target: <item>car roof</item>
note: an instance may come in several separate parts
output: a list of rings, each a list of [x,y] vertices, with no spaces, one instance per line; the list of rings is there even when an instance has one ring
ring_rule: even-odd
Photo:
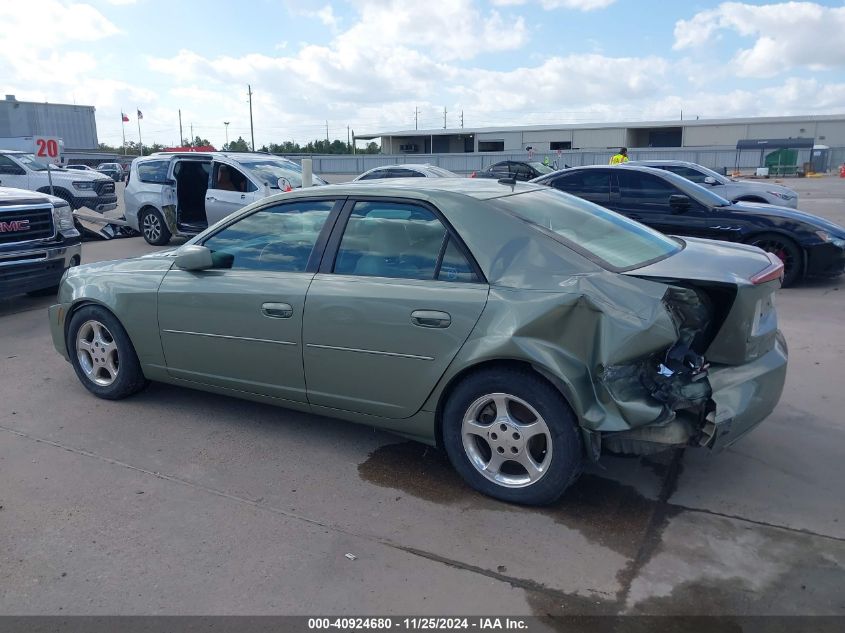
[[[433,194],[444,193],[455,195],[462,195],[480,200],[487,200],[513,194],[536,190],[547,190],[544,185],[523,182],[505,183],[495,179],[474,179],[459,177],[442,178],[398,178],[367,181],[356,181],[319,187],[314,195],[376,195],[382,197],[426,198]],[[281,195],[308,196],[309,189],[286,193]]]
[[[238,161],[250,159],[254,160],[261,157],[281,160],[289,162],[295,162],[285,157],[265,152],[157,152],[142,158],[171,158],[175,157],[198,158],[206,158],[211,159],[223,157]]]
[[[641,160],[629,161],[626,165],[634,166],[639,165],[643,166],[654,165],[688,166],[693,167],[700,166],[696,163],[687,161],[664,159],[652,159],[648,160]]]

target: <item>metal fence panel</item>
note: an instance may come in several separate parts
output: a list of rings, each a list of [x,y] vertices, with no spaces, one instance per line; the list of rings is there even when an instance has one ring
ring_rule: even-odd
[[[357,175],[378,166],[413,163],[428,163],[464,175],[485,169],[495,163],[506,160],[526,161],[524,160],[542,161],[547,157],[551,164],[559,168],[608,163],[615,150],[568,150],[560,152],[537,152],[530,156],[525,151],[513,152],[459,153],[435,154],[398,154],[318,155],[312,156],[314,172],[318,174]],[[730,172],[737,167],[745,171],[762,166],[761,153],[756,151],[744,151],[737,153],[736,149],[721,147],[702,147],[698,148],[638,148],[629,151],[630,160],[681,160],[696,163],[720,172]],[[845,146],[830,149],[830,167],[835,170],[845,162]],[[810,158],[810,150],[800,150],[797,163],[799,170]],[[299,161],[306,156],[290,156],[292,160]]]

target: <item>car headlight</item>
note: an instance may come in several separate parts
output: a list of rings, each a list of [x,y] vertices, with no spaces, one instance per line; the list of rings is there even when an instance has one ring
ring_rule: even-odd
[[[66,205],[54,206],[53,212],[54,224],[59,231],[70,231],[75,229],[72,212],[70,206],[65,204]]]
[[[90,181],[75,181],[71,183],[76,189],[81,190],[93,190],[94,187],[94,183]]]

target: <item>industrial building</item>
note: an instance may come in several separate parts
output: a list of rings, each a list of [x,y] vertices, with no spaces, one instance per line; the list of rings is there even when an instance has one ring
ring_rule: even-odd
[[[530,148],[539,154],[570,150],[604,150],[621,147],[638,148],[735,148],[739,140],[804,138],[831,147],[845,147],[845,114],[839,115],[825,115],[638,122],[572,124],[387,131],[355,135],[357,140],[371,140],[380,138],[383,154],[429,154],[495,152],[520,152]]]
[[[0,101],[0,138],[39,136],[49,136],[58,137],[63,140],[65,150],[97,150],[98,141],[94,106],[86,105],[42,103],[23,101],[18,101],[14,95],[6,95],[5,100]]]

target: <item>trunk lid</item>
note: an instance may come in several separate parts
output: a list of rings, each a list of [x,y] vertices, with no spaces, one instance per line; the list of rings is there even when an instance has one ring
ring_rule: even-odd
[[[770,266],[771,262],[765,253],[755,247],[738,244],[684,237],[686,245],[682,251],[666,259],[624,274],[665,283],[671,287],[692,289],[698,299],[686,295],[683,300],[687,307],[680,306],[681,294],[669,291],[663,300],[674,315],[679,329],[693,327],[699,330],[693,348],[710,362],[735,365],[753,361],[773,348],[778,327],[773,295],[780,286],[779,279],[756,285],[749,280]],[[689,308],[690,302],[699,304],[697,323],[683,323],[683,314],[691,314]]]

